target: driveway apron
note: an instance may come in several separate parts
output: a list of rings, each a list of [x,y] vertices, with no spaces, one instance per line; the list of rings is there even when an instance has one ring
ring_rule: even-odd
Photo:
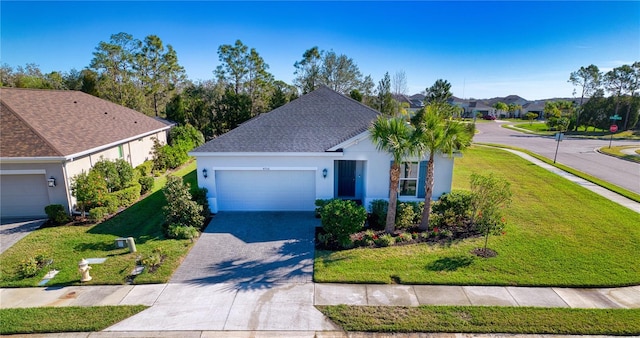
[[[144,331],[223,330],[294,331],[337,330],[336,326],[314,307],[314,285],[312,281],[314,228],[321,223],[309,212],[223,212],[216,215],[164,289],[160,292],[150,308],[111,327],[105,331]],[[123,304],[130,301],[125,297]]]
[[[254,283],[304,283],[312,281],[313,263],[313,248],[314,228],[321,223],[310,212],[221,212],[214,217],[182,264],[173,275],[170,283],[231,283],[235,284]]]

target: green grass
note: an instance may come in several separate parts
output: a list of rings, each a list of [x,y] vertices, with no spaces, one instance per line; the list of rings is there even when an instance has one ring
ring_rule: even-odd
[[[525,153],[535,158],[578,177],[582,178],[593,183],[627,198],[640,203],[640,194],[633,192],[590,175],[559,163],[555,163],[550,159],[525,149],[506,145],[483,143],[477,143],[478,145],[482,145],[515,150]]]
[[[500,285],[561,286],[619,286],[640,284],[640,223],[640,215],[533,164],[515,155],[499,149],[473,146],[455,162],[453,189],[469,189],[469,176],[474,172],[484,173],[493,172],[509,180],[513,194],[513,203],[504,213],[507,223],[505,236],[490,236],[489,247],[499,252],[497,257],[485,259],[470,254],[471,249],[482,246],[481,239],[472,239],[448,245],[431,245],[423,244],[374,249],[356,249],[336,252],[316,251],[314,280],[318,282],[391,283],[395,280],[407,284]]]
[[[509,307],[436,306],[402,307],[339,306],[317,306],[318,309],[347,331],[384,332],[429,332],[539,334],[588,335],[640,335],[640,309],[589,309]]]
[[[104,264],[93,264],[90,273],[93,279],[81,284],[86,285],[124,284],[135,265],[137,258],[147,256],[156,248],[160,248],[166,257],[160,268],[153,273],[144,272],[135,278],[134,284],[167,282],[193,244],[188,240],[173,240],[165,239],[162,230],[163,218],[161,208],[166,202],[161,190],[166,181],[166,177],[161,177],[156,180],[155,188],[147,197],[105,222],[91,226],[65,226],[37,229],[0,255],[0,287],[35,287],[50,268],[61,271],[46,286],[79,285],[78,262],[84,258],[108,258]],[[35,277],[23,278],[17,273],[18,264],[26,257],[33,257],[37,252],[53,260],[53,264],[39,272]],[[119,237],[134,237],[138,252],[129,254],[128,249],[115,249],[114,240]],[[194,185],[196,180],[195,161],[174,173]]]
[[[635,162],[640,163],[640,150],[636,150],[634,155],[623,153],[622,150],[627,149],[636,149],[640,147],[639,145],[631,146],[614,146],[610,148],[608,147],[603,147],[599,149],[599,151],[608,155]]]
[[[543,135],[550,135],[555,133],[555,131],[549,131],[547,125],[544,123],[538,122],[534,122],[530,123],[528,122],[526,123],[520,123],[513,125],[515,127],[521,129],[523,129],[530,132]],[[513,129],[515,128],[510,128],[510,125],[504,125],[505,128]]]
[[[89,332],[100,331],[137,313],[147,308],[146,306],[139,305],[135,306],[107,306],[85,307],[59,307],[25,308],[0,309],[0,335],[19,334],[48,333],[55,332]]]

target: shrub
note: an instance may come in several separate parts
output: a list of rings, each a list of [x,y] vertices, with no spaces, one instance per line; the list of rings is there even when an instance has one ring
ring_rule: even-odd
[[[162,207],[167,225],[179,225],[199,229],[203,226],[204,218],[202,215],[202,206],[192,200],[192,196],[189,190],[189,186],[183,182],[182,177],[172,176],[168,176],[166,186],[162,189],[168,204]]]
[[[362,206],[358,206],[355,202],[335,199],[331,201],[321,209],[321,216],[323,229],[328,233],[340,244],[350,241],[350,236],[363,228],[366,218],[366,211]]]
[[[371,216],[369,219],[369,226],[374,229],[381,230],[385,229],[388,205],[388,201],[379,199],[377,200],[373,200],[370,204]]]
[[[113,214],[117,212],[119,208],[120,207],[118,198],[112,194],[110,194],[105,197],[101,206],[105,208],[108,214]]]
[[[152,273],[159,268],[163,261],[165,256],[161,248],[154,248],[151,253],[143,258],[140,263],[146,267],[148,272]]]
[[[471,221],[473,213],[473,205],[474,195],[470,191],[460,190],[456,190],[447,194],[443,194],[438,201],[434,202],[432,208],[432,213],[436,216],[432,219],[432,223],[436,226],[441,227],[457,228],[461,231],[468,231],[473,229],[467,229],[468,226],[472,226]]]
[[[127,207],[134,204],[139,200],[140,196],[141,187],[138,183],[127,188],[113,192],[111,195],[116,197],[118,202],[118,206],[123,207]]]
[[[207,196],[208,189],[196,187],[191,189],[192,199],[194,201],[199,205],[202,206],[202,211],[201,215],[206,219],[211,214],[208,201]],[[201,228],[205,226],[204,222]]]
[[[132,181],[134,177],[134,171],[131,165],[126,161],[122,159],[118,159],[113,161],[102,159],[95,163],[91,171],[97,171],[106,181],[108,190],[111,192],[121,190],[128,186]]]
[[[89,212],[89,219],[95,222],[100,222],[104,220],[109,214],[109,213],[106,207],[93,207]]]
[[[369,229],[370,230],[367,230],[363,233],[356,239],[356,243],[355,244],[359,246],[370,246],[375,245],[374,240],[378,238],[376,234],[373,230]]]
[[[177,239],[193,239],[198,237],[199,232],[197,228],[190,226],[183,226],[179,224],[172,224],[168,226],[167,233],[167,237]]]
[[[135,169],[137,170],[141,177],[147,176],[151,176],[151,175],[153,168],[153,161],[148,160],[138,165]]]
[[[68,223],[71,219],[67,213],[62,205],[58,204],[52,204],[45,207],[45,212],[52,223],[59,225]]]
[[[416,222],[416,218],[419,218],[419,214],[415,211],[418,207],[416,202],[402,202],[397,204],[396,221],[396,227],[400,229],[407,229],[413,226]]]
[[[139,183],[141,188],[140,190],[140,194],[143,195],[152,190],[155,184],[155,179],[151,176],[143,176],[138,179],[138,183]]]
[[[393,237],[389,234],[385,234],[380,236],[375,240],[374,239],[375,244],[381,247],[387,247],[392,245],[395,244],[395,238]]]
[[[77,200],[78,205],[83,212],[90,209],[95,206],[100,206],[103,202],[108,193],[107,185],[105,180],[98,171],[91,170],[87,173],[83,172],[73,177],[71,186],[72,194]]]
[[[402,233],[395,238],[396,240],[396,242],[410,242],[413,240],[413,236],[409,233],[405,232],[403,233]]]
[[[24,259],[19,263],[18,268],[18,273],[21,277],[26,278],[32,277],[36,275],[40,269],[37,262],[36,258],[32,257],[29,257]]]
[[[315,209],[315,216],[316,218],[320,218],[321,216],[321,212],[323,207],[329,203],[333,199],[316,199],[314,205],[315,203],[316,208]]]
[[[332,237],[331,234],[325,233],[318,233],[318,241],[325,246],[328,246],[331,241]]]

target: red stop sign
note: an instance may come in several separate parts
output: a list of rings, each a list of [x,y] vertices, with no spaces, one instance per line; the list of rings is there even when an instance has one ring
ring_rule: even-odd
[[[618,131],[618,126],[616,125],[611,125],[609,130],[610,130],[611,133],[614,133]]]

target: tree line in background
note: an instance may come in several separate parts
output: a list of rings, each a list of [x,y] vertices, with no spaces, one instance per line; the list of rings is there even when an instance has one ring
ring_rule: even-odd
[[[111,35],[109,42],[99,42],[88,65],[84,70],[55,71],[44,74],[35,63],[14,68],[6,64],[0,65],[0,85],[12,87],[79,90],[139,111],[151,116],[164,117],[182,125],[191,124],[209,140],[234,128],[248,119],[276,108],[323,85],[363,103],[387,115],[407,113],[408,107],[394,100],[394,94],[407,94],[407,82],[405,73],[400,71],[391,76],[387,72],[377,85],[370,75],[363,76],[354,60],[345,55],[313,47],[303,52],[302,58],[294,63],[293,85],[277,79],[269,72],[269,66],[256,50],[239,41],[219,46],[217,53],[219,64],[213,71],[212,79],[194,82],[188,79],[175,51],[171,45],[165,45],[157,35],[149,35],[141,41],[126,33]],[[563,108],[554,109],[551,115],[553,124],[569,119],[571,129],[579,126],[608,127],[610,114],[622,114],[624,129],[632,128],[637,123],[639,102],[637,95],[640,62],[624,65],[602,75],[597,66],[581,67],[578,71],[571,73],[569,81],[579,89],[580,99],[571,111]],[[499,102],[495,108],[507,112],[513,112],[523,108],[515,104],[509,105]]]
[[[634,128],[638,122],[640,107],[640,98],[636,96],[640,88],[640,60],[630,65],[622,65],[604,73],[595,65],[589,65],[571,73],[568,81],[575,86],[574,95],[580,93],[580,102],[571,112],[566,105],[555,110],[555,115],[559,117],[565,117],[569,119],[569,129],[576,129],[581,126],[605,129],[612,123],[611,116],[616,115],[621,116],[621,129],[626,130]],[[609,97],[605,97],[605,93],[610,93]],[[569,111],[572,115],[566,116]]]

